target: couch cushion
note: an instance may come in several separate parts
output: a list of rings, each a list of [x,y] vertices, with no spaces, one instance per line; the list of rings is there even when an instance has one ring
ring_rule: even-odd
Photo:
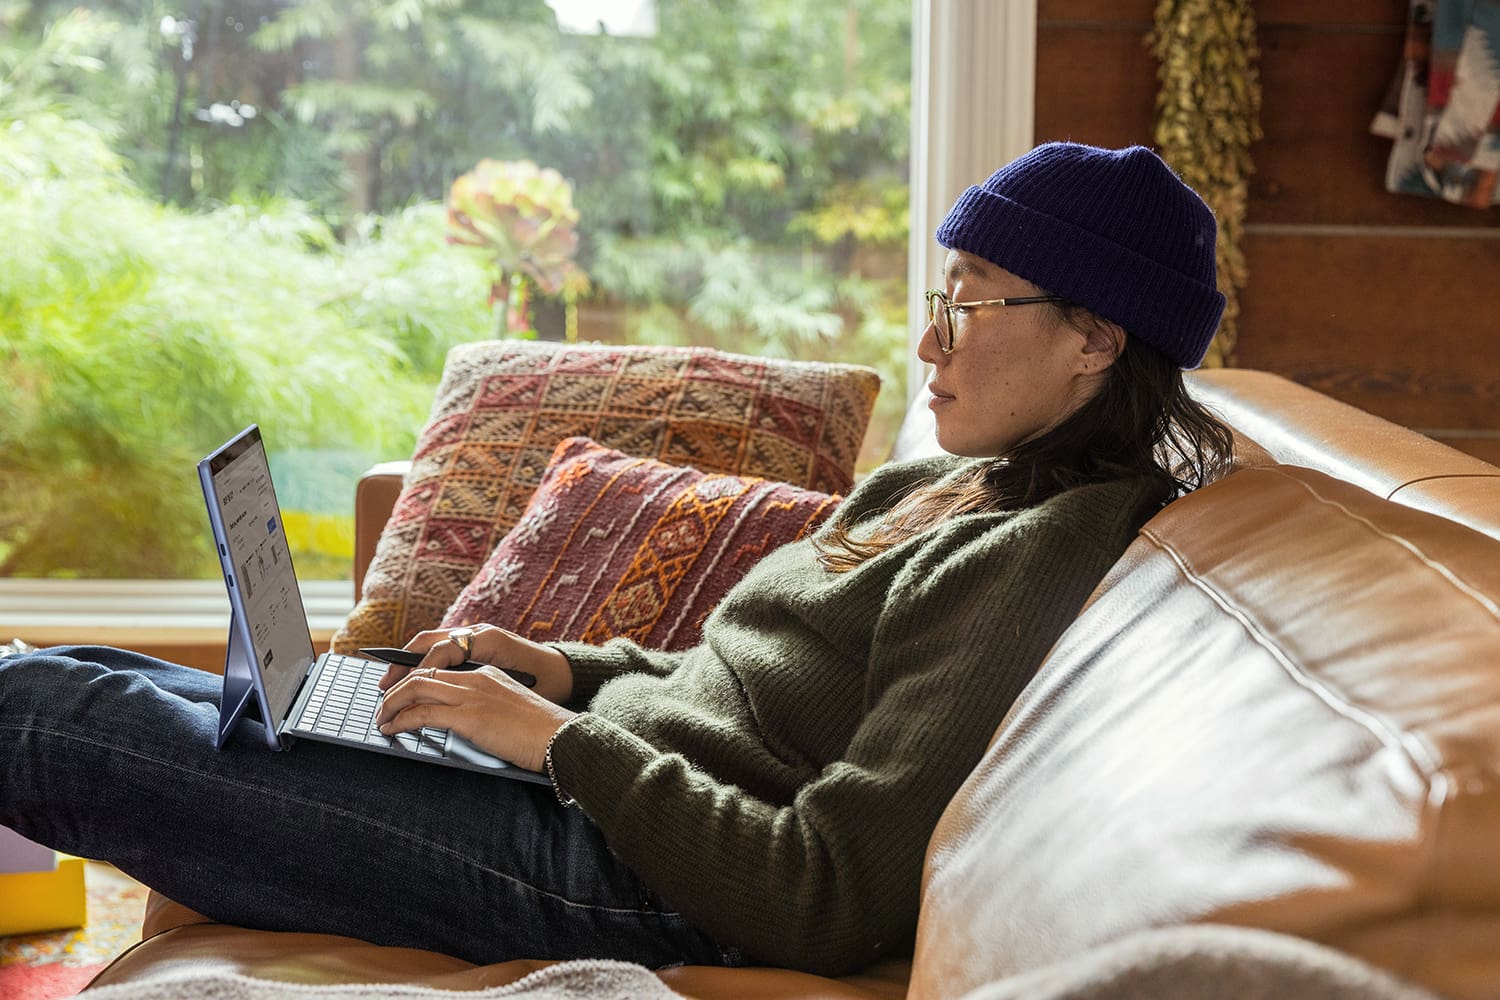
[[[578,640],[598,644],[622,636],[650,649],[689,649],[701,640],[702,623],[726,592],[769,551],[812,531],[834,512],[841,498],[775,481],[741,476],[717,475],[624,454],[581,437],[566,439],[555,452],[526,511],[444,616],[443,628],[482,622],[498,625],[536,641]]]
[[[1031,969],[1144,928],[1212,921],[1291,933],[1341,949],[1453,997],[1492,995],[1500,970],[1500,629],[1500,543],[1464,526],[1390,502],[1313,470],[1274,466],[1242,470],[1171,505],[1149,522],[1013,708],[981,765],[953,801],[931,840],[911,996],[954,996],[996,978]]]
[[[847,492],[879,384],[875,371],[857,366],[751,358],[699,348],[614,347],[497,341],[459,346],[450,352],[428,425],[422,431],[400,495],[365,576],[361,599],[332,642],[338,652],[373,645],[403,645],[415,632],[433,627],[525,508],[555,447],[566,438],[584,434],[612,448],[712,472],[755,475],[826,492]]]

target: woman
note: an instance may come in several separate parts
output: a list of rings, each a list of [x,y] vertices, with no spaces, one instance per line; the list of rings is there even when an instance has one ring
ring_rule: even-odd
[[[615,957],[652,965],[763,962],[838,975],[913,944],[924,849],[938,816],[1049,649],[1147,516],[1227,463],[1230,435],[1185,395],[1179,371],[1200,363],[1224,305],[1214,283],[1214,222],[1208,208],[1150,152],[1049,143],[1018,159],[960,197],[936,234],[948,251],[943,289],[931,291],[919,355],[929,365],[938,442],[955,457],[886,466],[859,486],[818,536],[771,553],[721,602],[696,649],[668,655],[629,645],[536,644],[494,627],[415,636],[424,663],[385,676],[384,731],[448,726],[501,757],[549,774],[553,789],[305,742],[294,754],[267,754],[253,725],[241,725],[228,754],[211,751],[218,678],[110,649],[51,650],[0,664],[0,822],[67,851],[110,860],[164,893],[217,919],[251,926],[324,931],[441,950],[483,963],[517,957]],[[447,671],[468,657],[530,671],[539,681],[528,691],[497,670]]]

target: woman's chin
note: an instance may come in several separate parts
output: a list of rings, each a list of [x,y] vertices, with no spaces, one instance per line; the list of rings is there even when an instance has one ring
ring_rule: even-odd
[[[962,426],[961,421],[945,420],[940,409],[934,435],[938,445],[944,451],[952,455],[969,458],[992,458],[1001,453],[992,441],[982,440],[973,433],[975,428]]]
[[[940,423],[935,435],[938,446],[946,453],[961,457],[981,457],[973,451],[973,442],[967,440],[960,434],[950,431],[946,434]]]

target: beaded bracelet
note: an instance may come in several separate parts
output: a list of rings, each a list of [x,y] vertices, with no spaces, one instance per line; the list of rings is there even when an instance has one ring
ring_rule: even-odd
[[[551,784],[558,800],[565,808],[574,805],[576,801],[572,796],[567,795],[560,789],[555,772],[553,757],[553,747],[558,737],[569,724],[580,716],[575,715],[564,722],[550,737],[544,751],[544,767],[545,773]]]

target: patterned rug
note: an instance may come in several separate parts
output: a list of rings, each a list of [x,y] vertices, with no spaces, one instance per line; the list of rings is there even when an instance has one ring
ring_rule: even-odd
[[[84,866],[88,924],[83,928],[39,934],[0,937],[0,998],[7,1000],[51,1000],[74,996],[103,966],[138,940],[148,890],[108,865],[90,861]]]

